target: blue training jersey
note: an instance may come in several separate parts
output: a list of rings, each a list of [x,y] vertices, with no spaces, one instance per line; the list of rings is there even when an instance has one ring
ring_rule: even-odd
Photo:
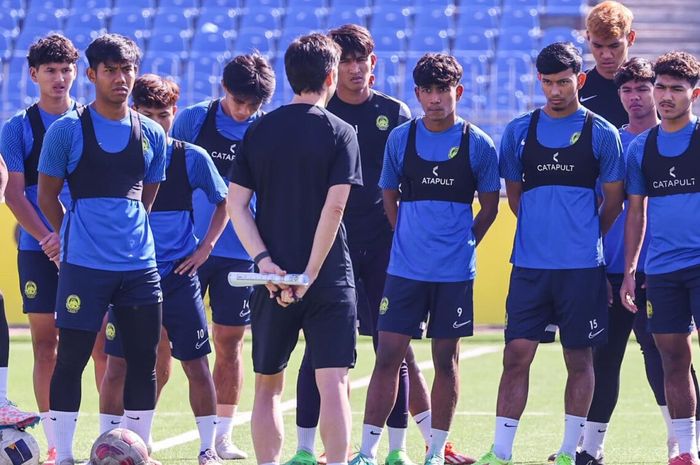
[[[210,101],[204,101],[186,108],[179,112],[172,129],[172,137],[194,144],[203,126]],[[241,260],[251,260],[237,236],[230,220],[210,255]],[[259,118],[262,114],[256,113],[244,122],[239,122],[224,113],[223,106],[219,105],[216,115],[216,128],[220,134],[229,139],[237,141],[241,141],[250,124]],[[198,237],[203,237],[207,232],[215,207],[210,201],[202,190],[196,189],[193,194],[195,233]],[[251,202],[251,210],[255,210],[254,198]],[[224,175],[224,180],[227,185],[229,181]]]
[[[10,172],[25,173],[25,161],[30,155],[34,141],[33,133],[26,109],[19,112],[7,121],[3,127],[0,137],[0,150]],[[30,235],[24,228],[20,227],[19,234],[18,249],[26,251],[42,251],[37,239]],[[47,228],[52,232],[53,229],[39,208],[37,198],[38,189],[36,185],[29,186],[25,185],[25,196]],[[56,115],[48,113],[39,108],[39,112],[45,129],[49,128],[55,121],[67,113]],[[68,186],[66,181],[60,196],[61,202],[67,210],[71,207],[71,201]]]
[[[581,269],[602,266],[604,262],[600,223],[596,210],[595,190],[590,188],[554,185],[545,185],[525,191],[521,195],[516,232],[511,260],[515,266],[537,269]],[[593,154],[599,163],[599,179],[604,183],[622,181],[624,177],[624,167],[621,142],[617,129],[604,119],[596,115],[593,119],[592,138]],[[507,125],[502,139],[499,165],[501,176],[507,181],[522,182],[523,172],[522,156],[532,111],[516,118]],[[536,132],[538,142],[545,147],[562,148],[573,145],[581,134],[586,114],[585,108],[581,108],[565,118],[552,118],[541,110]]]
[[[472,231],[473,219],[472,205],[463,203],[433,200],[420,200],[400,203],[388,270],[389,274],[409,279],[434,282],[456,282],[475,278],[475,239]],[[470,128],[469,154],[478,192],[495,192],[500,190],[497,156],[493,142],[489,136],[472,124]],[[465,121],[459,118],[453,127],[441,132],[431,132],[426,129],[421,118],[416,125],[416,148],[421,158],[431,161],[445,161],[460,146]],[[382,189],[398,189],[403,170],[404,153],[408,139],[410,121],[399,126],[392,131],[387,142],[379,184]]]
[[[68,263],[91,268],[110,271],[127,271],[151,268],[156,266],[154,241],[143,202],[124,198],[83,198],[74,202],[71,209],[66,212],[61,230],[61,261],[67,246],[71,251]],[[52,125],[46,133],[39,163],[39,171],[45,175],[66,179],[76,168],[83,152],[83,132],[77,112],[71,111]],[[162,127],[146,117],[141,117],[144,162],[145,168],[144,183],[159,183],[165,179],[166,140]],[[98,114],[90,105],[89,109],[97,139],[105,152],[117,154],[127,146],[131,131],[130,116],[117,121],[107,119]],[[66,226],[70,222],[70,234],[66,236]]]
[[[650,239],[645,264],[646,274],[658,274],[667,273],[694,266],[700,265],[700,202],[700,193],[648,197],[646,236]],[[631,195],[647,195],[646,182],[641,166],[649,130],[638,136],[629,146],[627,158],[627,192]],[[658,134],[658,150],[663,157],[676,157],[682,154],[689,146],[697,118],[693,115],[689,124],[680,130],[672,133],[666,132],[660,126]]]
[[[624,227],[626,219],[628,206],[628,201],[625,200],[623,210],[606,235],[603,242],[605,255],[606,269],[608,273],[620,274],[624,273],[625,262],[624,249]],[[628,147],[637,135],[631,133],[627,130],[627,126],[623,126],[619,131],[626,160]],[[644,263],[646,256],[649,240],[649,235],[646,235],[644,239],[640,253],[637,269],[638,272],[644,272]]]
[[[159,211],[150,213],[149,219],[155,243],[155,252],[161,278],[168,274],[173,269],[173,262],[184,258],[193,253],[200,238],[195,235],[191,212],[187,211]],[[185,142],[185,161],[188,180],[192,189],[200,189],[210,204],[215,205],[225,200],[227,193],[227,186],[215,167],[210,157],[202,148]],[[173,150],[173,140],[168,143],[166,155],[166,168],[170,166]]]

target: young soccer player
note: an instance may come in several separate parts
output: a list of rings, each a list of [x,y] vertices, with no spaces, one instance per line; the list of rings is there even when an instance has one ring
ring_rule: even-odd
[[[249,301],[252,288],[238,288],[229,286],[227,279],[229,271],[253,271],[253,262],[237,237],[231,224],[227,224],[226,228],[217,243],[212,247],[202,246],[195,254],[192,269],[197,271],[203,295],[208,289],[212,315],[213,340],[216,354],[213,372],[217,395],[217,423],[216,451],[222,459],[246,459],[247,454],[234,445],[231,439],[233,420],[239,401],[243,378],[242,353],[243,336],[250,319]],[[221,83],[225,93],[224,98],[205,101],[185,109],[180,113],[174,124],[172,133],[174,138],[195,144],[205,149],[209,154],[222,177],[228,184],[228,172],[237,154],[239,145],[248,127],[261,116],[260,107],[272,96],[275,86],[275,76],[267,60],[259,54],[236,56],[225,66]],[[195,233],[198,237],[204,237],[209,227],[215,209],[201,190],[196,190],[193,198]]]
[[[695,414],[697,401],[690,374],[692,322],[700,320],[700,308],[698,301],[700,266],[700,214],[700,191],[696,179],[700,178],[700,124],[691,107],[699,96],[700,64],[696,58],[686,52],[670,52],[658,58],[654,64],[655,80],[653,97],[662,122],[638,136],[629,146],[627,157],[627,187],[629,206],[625,226],[625,255],[624,278],[620,291],[621,303],[634,312],[646,310],[649,326],[661,355],[663,364],[665,392],[679,454],[668,461],[672,465],[699,464],[697,448]],[[636,273],[639,254],[645,235],[645,226],[649,242],[645,264],[647,299],[645,309],[636,304]]]
[[[624,168],[618,131],[610,123],[579,105],[578,92],[587,77],[581,71],[582,57],[571,43],[554,43],[544,48],[536,58],[538,77],[547,100],[545,106],[517,118],[506,127],[501,146],[500,163],[501,176],[505,179],[509,205],[518,219],[512,258],[513,267],[507,301],[503,370],[498,395],[495,439],[492,449],[478,461],[479,465],[512,464],[512,448],[519,421],[527,401],[529,370],[545,327],[552,322],[559,325],[568,375],[565,399],[566,408],[564,439],[555,459],[557,465],[573,465],[593,393],[592,347],[605,342],[607,334],[607,297],[602,238],[619,213],[622,205]],[[604,200],[598,209],[595,188],[597,179],[601,181]]]
[[[354,128],[323,108],[335,92],[341,48],[326,35],[313,34],[293,40],[285,54],[285,68],[288,80],[295,94],[292,102],[262,117],[251,126],[244,138],[241,152],[231,170],[228,203],[231,216],[238,236],[262,273],[305,273],[310,279],[310,286],[256,288],[251,299],[254,369],[256,373],[255,394],[251,425],[257,461],[261,464],[279,464],[283,436],[280,403],[286,365],[298,339],[300,328],[304,331],[320,397],[320,429],[329,464],[346,464],[350,437],[351,417],[348,395],[348,367],[354,366],[355,348],[356,300],[353,275],[342,218],[351,185],[362,185],[358,143]],[[248,205],[254,193],[258,197],[255,219]]]
[[[127,369],[124,392],[125,426],[147,441],[150,433],[156,394],[154,368],[161,327],[161,291],[152,234],[146,217],[165,174],[166,139],[162,128],[150,119],[141,117],[128,107],[128,99],[133,86],[141,54],[135,43],[122,35],[106,34],[95,39],[85,51],[89,64],[87,74],[96,91],[94,102],[67,114],[48,129],[39,162],[39,207],[55,230],[61,230],[60,269],[56,310],[59,339],[57,359],[50,390],[50,416],[56,435],[57,461],[59,465],[74,464],[72,445],[81,397],[80,380],[107,308],[111,303],[122,336]],[[67,178],[73,203],[65,215],[58,197]]]
[[[605,1],[595,6],[589,13],[586,20],[586,33],[590,49],[595,61],[595,66],[586,72],[587,76],[584,86],[579,91],[580,102],[587,108],[606,119],[616,127],[619,128],[628,123],[628,115],[622,104],[613,77],[620,67],[628,58],[629,47],[633,45],[635,40],[635,32],[632,28],[633,14],[627,7],[617,1]]]
[[[460,338],[473,335],[473,282],[475,275],[475,249],[495,219],[498,207],[500,185],[496,152],[492,140],[478,128],[459,117],[456,112],[457,103],[462,96],[462,67],[453,56],[442,54],[425,54],[413,70],[416,96],[426,115],[404,124],[392,131],[386,146],[380,184],[389,221],[396,226],[383,296],[379,307],[377,356],[367,395],[360,454],[352,461],[353,465],[376,464],[377,451],[383,428],[396,397],[397,375],[412,336],[430,314],[427,336],[431,338],[435,373],[431,396],[432,400],[431,438],[425,461],[429,465],[441,465],[445,462],[444,451],[459,392],[458,354]],[[473,219],[472,204],[475,190],[482,208]]]
[[[207,358],[210,348],[206,318],[198,280],[192,258],[197,248],[213,247],[229,219],[225,207],[227,187],[207,153],[199,147],[168,138],[168,147],[166,155],[166,180],[161,184],[150,214],[149,219],[154,238],[163,295],[163,326],[167,334],[173,356],[181,361],[190,386],[190,401],[200,435],[200,450],[198,458],[200,465],[215,465],[219,463],[214,450],[216,426],[216,397]],[[146,74],[136,79],[132,95],[134,109],[161,125],[167,135],[170,130],[176,113],[179,88],[175,82],[153,74]],[[101,395],[123,385],[126,368],[119,328],[115,322],[109,321],[106,350],[110,357]],[[215,207],[212,223],[205,237],[197,244],[192,217],[192,191],[200,188]],[[110,424],[117,419],[116,415],[104,419],[101,432],[116,428]],[[116,409],[101,403],[101,407],[109,407],[112,413],[121,416],[121,404]],[[158,380],[160,389],[168,380]]]
[[[30,46],[27,58],[30,77],[39,90],[39,101],[10,118],[3,127],[0,139],[0,151],[6,157],[10,173],[7,194],[7,204],[20,225],[20,235],[18,245],[18,267],[24,312],[28,317],[34,355],[33,375],[34,391],[49,449],[46,463],[52,464],[55,459],[54,437],[49,418],[49,392],[51,375],[55,367],[58,333],[54,318],[58,273],[59,236],[39,210],[37,199],[38,163],[46,128],[63,115],[77,107],[70,95],[70,90],[76,77],[78,52],[70,40],[58,34],[52,34],[38,40]],[[99,388],[104,370],[105,358],[101,348],[93,352],[96,381]],[[71,203],[68,186],[64,185],[60,195],[61,204],[70,209]]]

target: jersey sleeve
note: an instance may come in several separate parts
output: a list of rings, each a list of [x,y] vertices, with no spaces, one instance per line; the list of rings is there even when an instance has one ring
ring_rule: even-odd
[[[197,138],[202,126],[208,107],[192,106],[185,109],[176,116],[171,132],[173,138],[187,142],[194,143]]]
[[[622,146],[618,130],[608,122],[601,118],[594,118],[593,137],[594,154],[598,158],[600,165],[600,182],[607,183],[621,181],[625,179],[625,165],[623,157]]]
[[[500,148],[499,171],[501,177],[507,181],[522,182],[523,166],[518,152],[521,144],[521,136],[517,126],[523,123],[521,120],[517,119],[510,122],[505,129],[501,142]],[[529,124],[529,118],[527,118],[527,124]]]
[[[646,196],[647,194],[645,179],[641,167],[641,163],[646,139],[646,135],[640,135],[629,144],[626,154],[626,190],[629,195],[639,195]]]
[[[475,178],[478,192],[495,192],[500,191],[500,181],[498,165],[498,159],[493,141],[490,137],[481,131],[475,128],[471,128],[470,147],[470,160]]]
[[[38,171],[43,174],[54,177],[64,179],[77,165],[82,147],[76,147],[74,141],[76,138],[75,132],[80,130],[80,120],[64,117],[51,124],[45,134],[39,161]]]
[[[151,184],[159,183],[165,180],[167,144],[165,134],[161,126],[155,123],[144,132],[143,137],[147,137],[152,151],[152,157],[147,169],[143,182]]]
[[[336,142],[336,150],[335,159],[331,169],[328,181],[330,186],[342,184],[346,184],[362,186],[362,174],[359,145],[356,134],[352,127],[348,124],[344,123],[336,126],[336,132],[335,136]]]
[[[390,134],[386,143],[382,170],[379,181],[379,185],[382,189],[393,190],[397,190],[399,187],[403,163],[403,153],[405,149],[408,133],[410,123],[407,122],[393,130]]]
[[[223,179],[218,172],[212,160],[208,155],[205,150],[198,146],[192,145],[186,147],[185,158],[188,178],[193,189],[201,189],[207,196],[210,203],[214,204],[218,204],[226,198],[228,190],[226,185]]]
[[[26,153],[24,141],[24,136],[23,119],[21,115],[16,115],[8,121],[3,127],[0,136],[0,150],[5,160],[9,172],[13,172],[24,173],[24,162]]]

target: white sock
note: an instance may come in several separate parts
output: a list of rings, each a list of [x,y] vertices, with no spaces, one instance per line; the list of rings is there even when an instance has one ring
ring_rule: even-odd
[[[100,435],[112,430],[120,427],[122,420],[122,416],[118,415],[106,414],[99,413],[99,433]]]
[[[691,418],[677,419],[672,419],[672,425],[675,437],[678,441],[679,451],[680,454],[688,453],[697,458],[698,451],[696,439],[695,422],[695,417],[689,417]]]
[[[431,441],[431,410],[427,410],[415,415],[413,418],[423,437],[426,445],[429,445]]]
[[[513,445],[519,422],[519,420],[517,420],[505,417],[496,417],[495,435],[493,449],[494,453],[499,459],[506,460],[510,460],[512,456]]]
[[[665,423],[667,430],[667,442],[668,454],[669,458],[679,455],[678,450],[678,442],[676,438],[673,430],[672,421],[669,410],[667,405],[660,406],[661,413]],[[698,430],[696,426],[696,433]]]
[[[389,447],[389,451],[401,450],[406,451],[406,442],[407,428],[398,428],[388,427]]]
[[[297,426],[297,435],[298,443],[297,450],[300,451],[302,450],[310,453],[313,455],[315,452],[316,427],[306,428]]]
[[[223,436],[230,438],[232,431],[233,426],[233,422],[235,415],[235,411],[236,407],[234,405],[233,410],[234,412],[232,416],[217,416],[216,434],[216,438],[219,438]]]
[[[200,453],[208,449],[214,450],[214,444],[217,425],[216,423],[217,417],[216,415],[211,415],[207,416],[201,416],[195,417],[196,423],[200,438]]]
[[[3,402],[7,400],[8,384],[8,367],[0,367],[0,402]]]
[[[586,417],[581,417],[567,414],[565,417],[565,425],[563,441],[558,453],[566,453],[575,459],[576,455],[576,451],[580,438],[585,426],[586,421]],[[587,437],[584,441],[588,441]]]
[[[362,441],[360,452],[364,455],[372,459],[376,459],[379,443],[381,439],[383,428],[367,424],[363,424]]]
[[[48,411],[40,413],[41,422],[45,436],[47,441],[47,445],[49,450],[55,447],[55,436],[53,428],[55,423],[50,420],[50,413]]]
[[[78,412],[64,412],[49,410],[50,417],[49,419],[53,424],[53,429],[55,437],[55,441],[57,456],[56,463],[61,463],[62,460],[73,459],[73,439],[77,424]]]
[[[327,464],[330,465],[346,465],[348,464],[347,460],[346,462],[329,463]]]
[[[696,420],[696,437],[699,453],[700,456],[700,433],[697,432],[700,432],[700,420]]]
[[[259,465],[280,465],[279,462],[270,462],[261,464]]]
[[[144,442],[148,441],[150,436],[154,413],[154,410],[125,410],[123,419],[122,426],[138,434]]]
[[[605,438],[608,427],[608,423],[602,423],[586,421],[583,434],[583,442],[582,449],[595,458],[600,459],[603,455]]]
[[[440,430],[440,429],[431,428],[431,441],[429,449],[428,454],[444,457],[444,452],[445,446],[447,442],[449,431]]]

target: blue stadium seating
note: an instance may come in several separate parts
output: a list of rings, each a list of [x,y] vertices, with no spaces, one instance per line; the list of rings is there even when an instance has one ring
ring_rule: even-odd
[[[375,79],[374,88],[389,95],[397,95],[399,90],[400,66],[400,56],[393,54],[388,54],[380,53],[378,56],[377,62],[373,72]]]
[[[201,7],[204,8],[211,8],[230,9],[228,8],[237,9],[242,8],[243,4],[243,0],[202,0]]]
[[[192,40],[190,55],[198,57],[203,56],[229,56],[231,47],[230,40],[231,31],[206,31],[199,30],[193,37]]]
[[[516,9],[523,9],[523,10],[535,8],[536,9],[542,6],[542,2],[539,0],[504,0],[503,7],[505,9],[511,8]]]
[[[274,53],[273,32],[262,28],[241,28],[237,36],[234,41],[234,54],[245,53],[250,53],[255,50],[256,50],[263,54],[268,55]]]
[[[533,28],[539,25],[538,11],[533,8],[509,8],[503,10],[501,17],[500,26],[503,31],[513,28]]]
[[[408,9],[403,7],[385,4],[385,5],[374,8],[369,22],[372,30],[381,30],[393,29],[396,31],[405,30],[407,26]]]
[[[389,28],[385,29],[381,28],[376,29],[372,28],[372,35],[375,42],[375,48],[383,52],[390,53],[397,53],[402,54],[405,50],[406,47],[405,42],[405,32],[402,30],[396,30]]]
[[[44,35],[49,31],[58,31],[62,30],[62,24],[55,10],[46,10],[37,8],[29,11],[27,16],[31,18],[31,21],[25,21],[24,27],[22,32],[30,31],[30,30],[39,35]]]
[[[280,27],[280,10],[263,6],[259,6],[255,7],[249,6],[242,13],[240,25],[241,29],[256,28],[277,31]]]
[[[583,14],[584,3],[579,0],[548,0],[544,10],[548,15],[575,16],[579,16]]]
[[[314,30],[323,28],[322,19],[322,12],[323,10],[313,6],[301,5],[303,6],[292,6],[287,9],[284,19],[285,28],[291,27],[294,28],[305,28]]]
[[[201,10],[197,23],[198,30],[204,30],[208,31],[221,29],[226,30],[235,30],[237,26],[238,17],[235,9],[231,8],[208,7]]]
[[[370,6],[370,2],[367,0],[330,0],[331,10],[336,10],[341,9],[341,10],[362,8],[366,8]]]
[[[0,31],[2,31],[4,36],[8,36],[15,37],[19,33],[18,20],[17,15],[15,11],[4,10],[0,10]]]
[[[0,34],[0,60],[4,60],[8,58],[11,51],[11,47],[10,38],[6,35]]]
[[[194,8],[199,8],[199,0],[158,0],[158,7],[162,9],[163,8],[181,9]]]
[[[160,8],[155,16],[153,24],[153,29],[159,33],[185,31],[190,31],[192,28],[190,17],[186,10],[176,8],[172,9],[168,9]]]
[[[326,21],[327,27],[331,28],[351,23],[358,24],[366,27],[365,14],[363,9],[350,6],[346,8],[339,7],[331,9]]]
[[[189,50],[186,35],[178,32],[168,31],[160,32],[162,31],[155,30],[150,39],[148,46],[148,54],[159,53],[171,53],[182,57]]]
[[[470,52],[476,54],[482,54],[490,56],[494,54],[494,47],[491,30],[477,30],[475,31],[462,31],[457,33],[455,37],[455,41],[453,49],[454,53],[461,52]]]
[[[462,6],[458,11],[456,27],[458,31],[492,29],[497,26],[497,22],[498,13],[497,9],[492,7],[476,8]]]
[[[542,47],[555,42],[571,42],[582,51],[584,50],[586,46],[584,38],[580,34],[576,33],[569,28],[561,27],[552,27],[544,30],[540,42]]]
[[[129,35],[133,35],[138,31],[150,30],[150,20],[147,9],[145,12],[143,8],[124,8],[115,9],[111,18],[110,25],[110,32]]]
[[[533,35],[532,29],[526,28],[511,28],[506,35],[505,33],[499,36],[498,45],[497,49],[499,53],[504,52],[507,54],[512,52],[536,55],[537,51],[537,42]]]
[[[105,29],[105,14],[101,10],[96,13],[92,11],[75,10],[74,12],[67,17],[65,25],[65,30],[84,30],[88,31],[93,30],[97,31]]]
[[[72,29],[67,29],[63,31],[66,37],[70,39],[78,50],[85,50],[90,43],[99,35],[105,32],[105,30],[95,30],[78,28]]]
[[[408,53],[419,56],[423,55],[426,52],[449,52],[449,43],[446,31],[441,31],[434,29],[427,28],[423,29],[415,29],[409,39]]]
[[[448,8],[441,5],[424,5],[415,9],[414,14],[414,28],[431,28],[439,30],[453,30],[454,28],[453,8]]]
[[[80,2],[74,1],[72,6],[75,8],[79,7],[83,11],[89,11],[93,12],[99,10],[104,10],[108,11],[112,9],[112,0],[81,0]]]
[[[328,6],[325,0],[288,0],[287,6],[290,8],[295,8],[299,7],[306,8],[324,8]]]
[[[25,0],[0,0],[0,8],[2,11],[21,10],[25,9],[27,5]]]

